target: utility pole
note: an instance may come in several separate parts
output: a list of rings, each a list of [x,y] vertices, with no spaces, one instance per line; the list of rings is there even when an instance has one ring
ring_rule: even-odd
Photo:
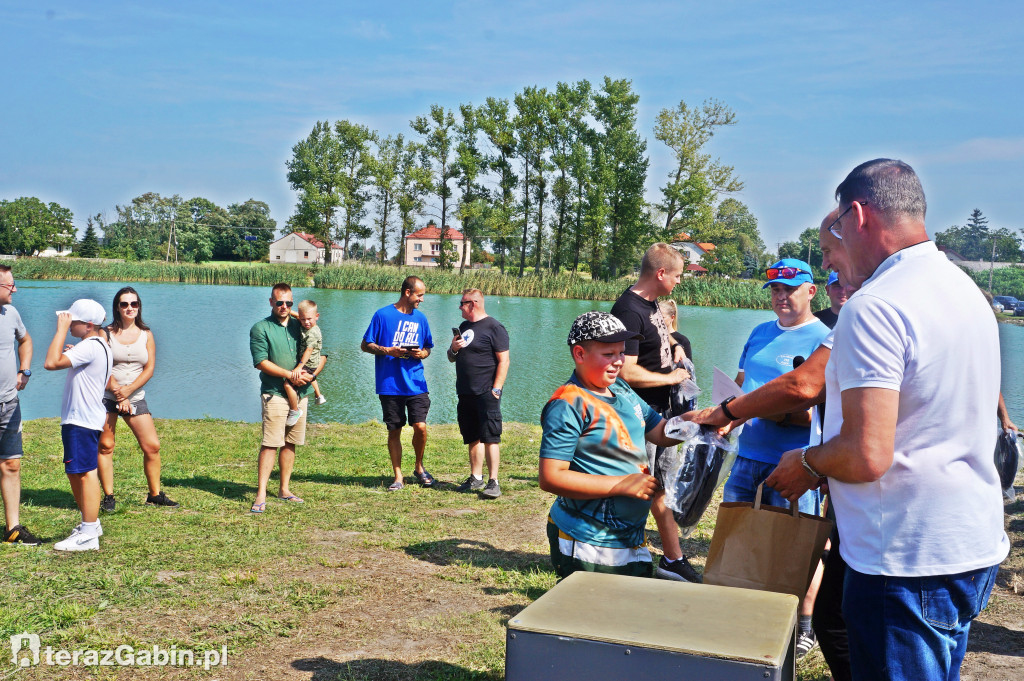
[[[992,296],[993,284],[994,262],[996,247],[996,237],[997,236],[993,235],[992,240],[992,252],[990,264],[989,289],[989,295]]]

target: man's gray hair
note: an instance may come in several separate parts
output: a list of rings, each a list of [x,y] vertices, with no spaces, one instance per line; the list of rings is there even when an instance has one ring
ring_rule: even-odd
[[[926,210],[926,199],[920,180],[910,165],[898,160],[880,158],[865,162],[854,168],[837,188],[835,195],[841,206],[856,201],[864,201],[883,214],[900,215],[918,219],[924,221]]]

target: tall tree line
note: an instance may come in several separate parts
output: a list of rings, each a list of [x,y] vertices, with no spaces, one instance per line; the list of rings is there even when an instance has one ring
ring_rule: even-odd
[[[752,215],[733,220],[742,227],[753,225],[753,237],[741,239],[740,230],[716,228],[715,211],[722,195],[743,189],[733,170],[701,151],[719,126],[733,125],[736,116],[723,104],[710,100],[694,110],[684,103],[660,113],[654,136],[669,146],[676,160],[661,203],[651,207],[644,199],[648,168],[647,141],[637,128],[638,97],[629,80],[605,78],[597,87],[589,82],[557,83],[553,89],[529,85],[509,98],[487,97],[482,105],[464,104],[452,109],[433,104],[428,112],[411,120],[409,135],[385,135],[348,120],[317,122],[309,136],[295,145],[287,166],[289,182],[299,198],[287,227],[310,232],[326,241],[347,240],[372,237],[378,259],[402,261],[404,240],[418,217],[428,218],[440,227],[439,266],[454,266],[455,251],[450,246],[450,228],[459,228],[480,254],[522,277],[530,267],[535,273],[588,270],[596,277],[616,277],[631,271],[649,243],[685,231],[696,238],[712,235],[736,239],[742,246],[733,260],[742,263],[747,251],[759,256],[764,250]]]
[[[178,195],[167,197],[154,192],[147,192],[116,208],[116,218],[108,222],[102,213],[89,217],[89,226],[98,225],[104,233],[102,255],[142,260],[149,259],[195,262],[214,260],[261,260],[266,258],[276,230],[276,221],[271,218],[269,206],[264,202],[253,199],[229,205],[226,209],[203,197],[184,199]]]

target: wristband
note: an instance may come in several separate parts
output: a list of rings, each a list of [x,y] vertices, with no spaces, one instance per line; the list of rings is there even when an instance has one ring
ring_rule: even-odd
[[[739,420],[728,408],[728,404],[735,399],[735,395],[722,401],[719,406],[722,410],[725,416],[731,420],[729,421],[734,421]]]
[[[814,470],[808,462],[806,458],[807,451],[812,447],[809,445],[803,447],[801,453],[801,463],[803,467],[808,473],[816,478],[824,477],[821,474]]]

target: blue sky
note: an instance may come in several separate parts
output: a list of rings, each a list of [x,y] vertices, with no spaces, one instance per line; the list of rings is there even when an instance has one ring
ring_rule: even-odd
[[[81,230],[89,213],[115,216],[115,207],[146,191],[208,198],[224,206],[251,198],[266,201],[282,226],[296,203],[284,175],[291,148],[319,120],[348,118],[387,134],[411,132],[407,122],[436,103],[451,107],[492,96],[510,98],[526,85],[553,86],[559,81],[629,78],[640,96],[639,126],[651,158],[647,198],[656,201],[671,159],[651,132],[656,112],[684,100],[691,105],[716,97],[736,110],[738,124],[720,132],[708,148],[747,184],[737,198],[751,206],[769,247],[817,224],[832,205],[832,191],[848,170],[861,161],[880,156],[900,157],[917,168],[928,196],[930,233],[965,222],[972,208],[981,208],[993,227],[1024,228],[1020,198],[1024,170],[1024,20],[1019,2],[810,3],[720,2],[407,2],[371,3],[259,2],[93,3],[0,1],[0,92],[0,199],[31,195],[70,207]]]

